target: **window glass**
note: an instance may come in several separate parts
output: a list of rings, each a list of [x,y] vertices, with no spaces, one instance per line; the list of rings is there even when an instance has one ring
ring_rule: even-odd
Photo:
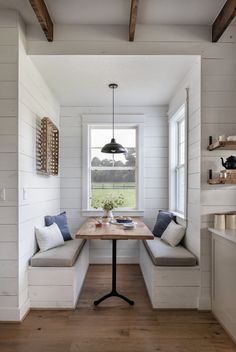
[[[186,177],[185,173],[186,167],[186,131],[185,108],[185,104],[170,118],[170,136],[172,143],[170,143],[170,188],[169,195],[170,209],[180,214],[185,215],[186,191],[185,192],[186,184]]]
[[[181,213],[184,213],[184,204],[185,186],[185,182],[184,177],[185,179],[184,171],[184,167],[182,167],[177,170],[177,207],[177,211]]]
[[[177,151],[176,166],[176,198],[175,202],[176,206],[176,211],[180,213],[184,213],[185,203],[185,126],[184,109],[182,115],[181,114],[176,122],[177,135],[176,142],[177,143],[176,147]]]
[[[99,128],[95,127],[91,129],[90,156],[90,196],[90,205],[92,209],[97,206],[98,201],[108,197],[117,197],[122,194],[124,201],[122,207],[131,209],[136,208],[136,160],[136,128],[119,128],[115,129],[115,135],[116,141],[124,146],[127,150],[127,154],[108,154],[100,152],[105,143],[109,143],[112,137],[112,128]]]

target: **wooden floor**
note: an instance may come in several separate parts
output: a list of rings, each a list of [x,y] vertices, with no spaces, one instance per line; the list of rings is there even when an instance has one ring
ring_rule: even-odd
[[[210,313],[200,313],[196,311],[155,311],[151,308],[139,266],[135,265],[120,265],[118,269],[118,278],[120,291],[135,300],[135,306],[130,306],[116,297],[102,303],[99,307],[93,307],[93,300],[108,292],[110,287],[110,273],[111,267],[107,265],[91,265],[88,272],[77,310],[73,311],[31,311],[22,324],[0,324],[0,352],[90,352],[147,352],[229,352],[236,351],[236,347],[221,327]]]

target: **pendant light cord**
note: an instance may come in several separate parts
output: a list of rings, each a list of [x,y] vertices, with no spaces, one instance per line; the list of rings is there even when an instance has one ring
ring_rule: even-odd
[[[108,85],[110,89],[113,89],[112,96],[112,137],[111,142],[106,144],[101,150],[102,153],[117,154],[123,153],[127,153],[127,150],[121,144],[117,143],[116,142],[114,137],[115,135],[115,106],[114,89],[117,88],[118,88],[118,84],[114,83],[111,83]],[[114,159],[114,154],[113,157]]]
[[[114,140],[114,86],[112,89],[113,93],[112,95],[113,107],[113,111],[112,109],[113,113],[113,135],[112,133],[113,137]]]

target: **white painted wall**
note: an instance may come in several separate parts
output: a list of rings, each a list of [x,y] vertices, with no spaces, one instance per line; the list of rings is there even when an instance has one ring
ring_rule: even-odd
[[[167,107],[157,107],[116,107],[117,114],[145,114],[144,133],[144,219],[146,224],[152,229],[156,219],[158,209],[168,209],[168,128]],[[82,200],[81,196],[82,178],[82,133],[81,122],[83,114],[110,113],[110,107],[61,107],[61,137],[60,141],[61,147],[61,211],[66,210],[68,215],[71,230],[75,232],[83,221],[86,219],[82,217]],[[90,241],[90,259],[92,263],[105,263],[110,262],[111,256],[111,245],[110,241]],[[118,246],[118,261],[124,263],[138,263],[138,242],[134,241],[119,241]]]
[[[186,88],[189,88],[189,94],[188,133],[188,191],[187,216],[187,220],[185,224],[187,228],[185,239],[185,244],[187,248],[197,256],[198,260],[200,260],[200,177],[201,179],[200,170],[201,138],[200,134],[201,124],[201,103],[200,99],[201,93],[201,70],[200,57],[195,59],[196,60],[189,71],[178,85],[169,104],[169,111],[168,113],[170,117],[186,102]]]
[[[25,51],[25,41],[24,26],[16,11],[1,10],[0,15],[0,184],[4,187],[6,200],[0,200],[0,320],[20,320],[24,315],[29,307],[27,273],[27,267],[29,259],[34,252],[36,247],[34,231],[34,225],[43,225],[43,216],[47,213],[58,213],[60,209],[60,177],[44,177],[36,174],[35,159],[35,145],[36,139],[35,132],[36,118],[50,116],[59,126],[59,105]],[[23,199],[23,187],[26,192],[26,199]]]
[[[18,215],[17,211],[18,197],[17,186],[18,180],[18,159],[17,155],[18,151],[18,136],[18,121],[17,117],[18,111],[17,103],[18,87],[17,79],[18,71],[18,56],[17,58],[18,44],[17,15],[15,11],[0,11],[0,186],[5,188],[6,201],[0,200],[0,320],[17,319],[18,313],[18,282],[17,278],[18,274],[18,235],[17,231]]]
[[[19,307],[22,315],[29,306],[28,283],[28,264],[29,260],[36,250],[36,245],[34,229],[35,226],[44,226],[44,216],[49,215],[58,214],[60,210],[60,176],[47,176],[36,174],[36,120],[46,116],[51,118],[54,123],[59,127],[59,112],[60,108],[58,103],[29,57],[26,53],[24,27],[21,22],[19,33],[19,113],[18,117],[19,123],[19,235]]]
[[[210,295],[211,287],[211,266],[210,243],[210,235],[207,229],[213,225],[213,214],[215,213],[236,210],[236,185],[208,185],[207,181],[208,177],[208,170],[212,169],[217,172],[224,169],[221,164],[220,157],[228,157],[231,155],[236,155],[235,151],[228,151],[216,150],[211,152],[207,151],[208,139],[210,135],[214,138],[222,134],[231,135],[236,135],[236,41],[235,36],[233,36],[235,52],[231,53],[229,49],[223,49],[219,43],[219,51],[220,55],[217,57],[203,57],[202,62],[202,99],[201,140],[202,149],[201,152],[201,251],[202,273],[202,305],[207,304],[207,299]]]
[[[218,57],[203,57],[201,63],[201,86],[194,76],[200,68],[195,69],[187,76],[182,88],[189,86],[190,90],[189,149],[189,180],[188,229],[186,239],[187,247],[197,255],[199,259],[201,267],[201,293],[199,302],[201,309],[209,309],[211,305],[211,268],[210,235],[207,229],[213,225],[213,213],[232,211],[236,209],[236,185],[208,185],[207,181],[208,177],[208,170],[212,168],[214,173],[218,172],[223,168],[221,164],[220,157],[227,157],[231,155],[235,155],[234,151],[226,151],[218,150],[211,152],[207,151],[208,139],[210,135],[214,138],[222,134],[231,135],[236,135],[236,78],[235,74],[236,60],[236,55],[232,55],[231,51],[226,49],[219,43],[217,53]],[[181,88],[180,86],[174,98],[181,96]],[[170,105],[170,110],[179,104],[172,101]],[[201,87],[201,97],[198,95]]]

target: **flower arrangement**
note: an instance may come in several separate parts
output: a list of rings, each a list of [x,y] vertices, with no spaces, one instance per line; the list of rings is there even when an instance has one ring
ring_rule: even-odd
[[[115,197],[111,195],[107,195],[104,199],[98,200],[94,202],[93,206],[95,209],[100,208],[101,208],[105,211],[110,211],[114,209],[115,208],[122,206],[124,203],[124,196],[121,194],[116,197]]]

